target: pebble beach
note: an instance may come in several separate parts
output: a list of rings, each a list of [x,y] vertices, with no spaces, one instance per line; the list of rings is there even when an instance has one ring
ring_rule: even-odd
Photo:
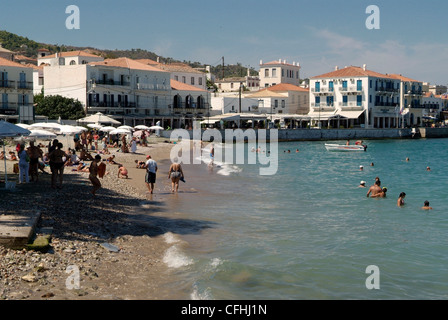
[[[135,213],[137,208],[143,205],[148,206],[155,212],[160,209],[156,202],[148,202],[149,196],[144,181],[145,169],[136,169],[135,160],[145,161],[148,154],[158,162],[160,175],[164,178],[170,164],[169,155],[172,145],[161,139],[145,147],[138,147],[137,153],[121,153],[114,149],[109,151],[116,156],[116,162],[122,164],[128,169],[129,179],[117,178],[118,164],[107,164],[106,175],[101,179],[102,187],[95,198],[90,193],[92,186],[88,178],[88,173],[72,171],[72,167],[65,167],[63,187],[61,190],[50,189],[50,169],[46,168],[47,174],[39,173],[39,181],[17,185],[15,190],[2,192],[0,196],[2,215],[40,211],[41,216],[36,229],[36,235],[45,230],[51,230],[50,248],[46,253],[33,250],[12,250],[0,246],[0,300],[40,300],[44,299],[61,300],[155,300],[178,299],[173,292],[164,287],[164,283],[174,281],[162,259],[168,244],[162,239],[163,231],[156,223]],[[13,161],[7,161],[8,181],[18,181],[17,175],[12,174]],[[163,190],[170,187],[169,180],[158,177],[158,189]],[[79,286],[74,285],[73,278],[75,274],[79,275]],[[109,155],[101,155],[105,160]]]

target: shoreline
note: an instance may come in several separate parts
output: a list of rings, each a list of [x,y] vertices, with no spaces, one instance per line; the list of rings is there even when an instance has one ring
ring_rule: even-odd
[[[70,171],[72,167],[65,167],[63,190],[52,190],[49,182],[51,175],[40,173],[38,182],[17,185],[16,190],[2,193],[2,203],[6,199],[14,199],[6,203],[3,214],[14,214],[19,206],[24,209],[29,206],[41,211],[41,217],[36,229],[37,236],[43,229],[52,229],[52,239],[48,253],[0,248],[0,299],[13,300],[19,299],[38,300],[44,299],[63,300],[98,300],[121,299],[153,300],[166,299],[186,299],[164,286],[175,279],[162,259],[169,246],[163,237],[165,230],[148,216],[141,214],[141,207],[150,208],[151,212],[163,212],[168,193],[162,192],[148,197],[146,193],[147,189],[144,180],[144,170],[135,168],[134,159],[145,160],[147,154],[151,154],[154,160],[158,162],[160,174],[157,179],[159,188],[168,184],[169,179],[163,179],[169,168],[169,153],[173,145],[166,143],[159,143],[148,147],[138,147],[137,154],[116,152],[116,163],[121,163],[128,169],[129,179],[117,179],[118,166],[107,164],[108,174],[100,180],[103,186],[98,192],[95,200],[90,193],[91,185],[87,173]],[[66,282],[70,274],[66,272],[71,265],[76,267],[80,277],[80,288],[67,289]],[[105,243],[118,247],[120,252],[112,252],[103,247]],[[17,179],[10,173],[7,181],[13,181]],[[8,161],[8,172],[12,171],[12,161]]]

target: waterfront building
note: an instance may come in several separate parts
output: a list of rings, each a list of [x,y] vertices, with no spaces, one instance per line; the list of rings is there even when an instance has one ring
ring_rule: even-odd
[[[14,59],[14,52],[13,52],[2,47],[1,43],[0,45],[0,58],[13,61]]]
[[[404,109],[399,109],[402,105],[401,92],[401,80],[390,76],[369,70],[365,65],[361,67],[352,66],[341,69],[336,67],[334,71],[310,78],[310,111],[308,115],[314,125],[335,128],[343,127],[348,128],[354,127],[371,128],[396,128],[405,125]]]
[[[300,86],[301,81],[300,78],[300,64],[295,62],[291,64],[284,60],[280,59],[277,61],[273,61],[266,63],[260,62],[259,78],[260,80],[260,88],[265,88],[276,85],[282,83],[293,84],[291,85]]]
[[[261,113],[272,114],[289,114],[306,115],[309,111],[309,90],[292,84],[281,83],[261,90],[258,92],[245,97],[259,100],[258,101],[258,106],[257,111]]]
[[[196,87],[203,90],[207,90],[207,77],[206,73],[198,70],[189,66],[188,64],[176,62],[177,63],[169,63],[165,64],[149,59],[136,59],[138,62],[149,65],[156,68],[169,72],[173,80]]]
[[[24,123],[29,123],[34,121],[33,94],[33,68],[21,64],[4,58],[0,58],[0,118],[5,119],[11,119],[14,121]]]
[[[48,51],[39,51],[38,55],[37,64],[39,66],[43,64],[47,64],[51,66],[59,66],[74,65],[87,64],[91,62],[95,62],[104,61],[104,58],[100,56],[86,52],[86,51],[79,50],[77,51],[61,52],[53,54],[48,54]]]

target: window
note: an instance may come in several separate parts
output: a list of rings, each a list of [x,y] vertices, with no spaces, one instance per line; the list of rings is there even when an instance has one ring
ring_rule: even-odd
[[[357,106],[362,106],[362,95],[358,95],[357,98]]]
[[[195,78],[193,77],[191,77],[191,85],[195,85]]]
[[[329,106],[333,106],[334,102],[334,97],[332,96],[327,96],[327,105]]]
[[[342,87],[344,91],[347,91],[347,81],[346,80],[342,82]]]
[[[274,108],[278,108],[278,100],[275,100],[274,103]]]
[[[174,77],[174,80],[179,81],[179,78],[176,74]]]
[[[281,103],[281,107],[284,108],[285,108],[286,104],[285,105],[285,100],[282,100]]]
[[[274,68],[272,70],[272,77],[277,77],[277,70],[278,69]]]
[[[75,60],[71,60],[70,63],[70,65],[76,65],[76,61]]]
[[[185,83],[186,83],[186,77],[184,76],[182,76],[182,82]]]
[[[315,92],[320,92],[320,82],[315,82]]]
[[[346,96],[343,96],[343,106],[347,106],[348,104],[348,96],[344,95]]]
[[[2,108],[8,108],[8,94],[6,93],[2,93]]]
[[[203,81],[202,77],[199,77],[198,82],[199,80],[199,85],[201,85],[202,87]]]
[[[362,80],[357,80],[357,91],[362,91]]]
[[[334,85],[333,81],[330,81],[329,84],[329,90],[330,92],[334,92]]]
[[[265,69],[265,77],[269,77],[269,69]]]
[[[315,98],[315,104],[318,108],[320,105],[320,98],[321,97],[317,96]]]

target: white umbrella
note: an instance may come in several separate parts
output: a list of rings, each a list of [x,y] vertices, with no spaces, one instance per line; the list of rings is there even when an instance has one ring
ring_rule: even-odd
[[[153,130],[164,130],[164,128],[160,126],[152,126],[148,129]]]
[[[30,131],[21,127],[7,122],[2,120],[1,122],[0,120],[0,138],[15,137],[21,136],[25,136],[30,134]],[[7,175],[7,168],[6,157],[4,158],[5,172],[5,184],[6,188],[8,186]],[[6,154],[5,147],[5,143],[3,143],[3,150]]]
[[[134,127],[134,129],[141,130],[150,130],[150,127],[143,125],[138,125]]]
[[[91,128],[98,129],[102,128],[102,125],[98,124],[87,124],[87,126]]]
[[[126,129],[118,129],[118,128],[114,130],[109,132],[109,134],[113,135],[118,134],[131,134],[131,131]]]
[[[125,125],[121,126],[120,126],[116,129],[126,129],[130,131],[133,131],[134,129],[135,128]]]
[[[30,128],[30,125],[26,124],[18,123],[20,124],[16,124],[16,126],[18,126],[22,128],[26,129]]]
[[[84,127],[80,126],[73,126],[76,128],[80,130],[81,131],[88,131],[88,129]]]
[[[110,126],[105,126],[107,127],[103,127],[98,130],[104,132],[109,132],[117,129],[117,128]]]
[[[135,131],[133,134],[134,137],[141,137],[141,136],[144,131],[145,130],[138,130],[140,131]]]
[[[120,122],[112,118],[105,115],[100,112],[96,113],[96,114],[79,119],[78,122],[85,123],[96,123],[100,124],[105,123],[117,124],[121,124]]]
[[[28,137],[31,138],[45,140],[49,140],[54,139],[58,136],[52,132],[45,130],[36,129],[32,129],[31,132]]]
[[[74,126],[66,125],[62,125],[60,128],[60,134],[68,134],[68,135],[72,134],[76,134],[82,132],[81,128],[76,127]]]
[[[31,125],[30,124],[30,129],[40,129],[38,128],[44,129],[59,130],[61,126],[61,125],[57,123],[47,122],[43,122],[41,123],[35,123]]]

